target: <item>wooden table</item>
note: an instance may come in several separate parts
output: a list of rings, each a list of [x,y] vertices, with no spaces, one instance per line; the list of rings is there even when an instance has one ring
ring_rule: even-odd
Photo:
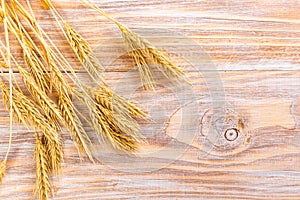
[[[63,176],[58,180],[54,179],[55,192],[54,199],[145,199],[300,199],[300,136],[299,132],[300,106],[299,94],[300,88],[300,1],[291,0],[250,0],[246,1],[234,0],[219,1],[193,0],[161,0],[110,0],[94,1],[103,9],[136,32],[147,38],[160,48],[185,70],[194,85],[179,89],[159,79],[156,93],[146,92],[141,89],[132,61],[124,49],[120,34],[115,26],[92,10],[82,5],[78,1],[62,0],[53,0],[55,5],[67,21],[77,29],[90,43],[106,70],[104,76],[111,87],[125,96],[138,100],[142,106],[154,118],[153,122],[141,122],[141,129],[147,140],[136,157],[106,151],[108,147],[97,147],[95,151],[99,162],[92,164],[88,160],[80,161],[68,133],[64,132],[64,151]],[[7,173],[0,188],[0,199],[32,199],[35,180],[35,168],[33,154],[35,138],[33,132],[15,124],[12,149],[9,158]],[[43,10],[38,0],[33,0],[32,4],[38,20],[77,71],[79,77],[86,82],[90,80],[80,67],[49,11]],[[8,135],[8,115],[1,101],[0,108],[0,155],[4,155],[7,147]],[[16,44],[15,54],[20,53]]]

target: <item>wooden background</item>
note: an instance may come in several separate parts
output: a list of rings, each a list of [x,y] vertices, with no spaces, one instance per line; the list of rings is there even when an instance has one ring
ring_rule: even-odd
[[[211,0],[164,0],[104,0],[95,2],[118,20],[147,38],[170,55],[174,62],[183,67],[194,85],[178,90],[158,79],[157,93],[145,92],[139,86],[131,60],[124,49],[120,34],[114,25],[90,9],[82,5],[78,1],[64,0],[53,0],[55,5],[66,20],[89,41],[99,59],[106,68],[104,75],[111,87],[126,96],[139,101],[144,109],[154,118],[153,122],[141,122],[141,129],[147,140],[136,158],[112,152],[102,146],[95,146],[95,154],[99,162],[92,164],[88,160],[80,161],[69,135],[65,132],[63,175],[59,180],[54,180],[55,190],[54,199],[155,199],[300,199],[300,137],[299,133],[300,105],[299,95],[300,87],[300,0]],[[0,199],[32,199],[35,180],[35,169],[33,155],[35,138],[33,132],[25,129],[20,125],[15,124],[12,149],[9,158],[7,174],[0,188]],[[37,0],[33,0],[32,4],[37,17],[43,27],[63,52],[77,71],[82,80],[89,82],[89,78],[80,68],[49,11],[44,11]],[[4,156],[7,147],[8,135],[8,115],[1,101],[0,108],[0,155]],[[238,129],[238,137],[233,141],[227,141],[223,134],[230,128]],[[15,42],[15,54],[20,53]]]

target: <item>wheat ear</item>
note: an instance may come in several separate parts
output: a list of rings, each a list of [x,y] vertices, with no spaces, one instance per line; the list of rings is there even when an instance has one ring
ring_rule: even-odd
[[[53,78],[54,86],[58,94],[58,106],[62,116],[64,119],[65,125],[69,131],[74,141],[80,156],[81,152],[85,152],[91,161],[93,162],[93,158],[90,150],[91,144],[89,137],[85,131],[81,122],[78,116],[75,111],[75,108],[71,99],[68,93],[70,93],[74,90],[67,83],[57,65],[56,61],[52,57],[51,51],[49,48],[48,50],[46,50],[51,54],[48,54],[48,63],[53,73]]]
[[[188,82],[188,80],[185,74],[182,69],[174,64],[158,49],[147,40],[144,38],[133,32],[128,28],[121,24],[119,23],[117,24],[122,33],[125,42],[127,47],[134,57],[143,58],[147,58],[151,60],[159,70],[163,73],[166,78],[171,79],[171,80],[175,78],[175,80],[181,82],[183,81]],[[142,72],[141,74],[142,78],[144,75]],[[135,60],[139,62],[139,59],[135,59]],[[144,66],[148,66],[148,64],[144,64]]]
[[[152,78],[152,74],[147,59],[151,60],[166,78],[177,81],[179,83],[185,82],[190,83],[186,75],[182,69],[171,62],[169,58],[166,56],[157,48],[147,40],[143,38],[139,35],[133,32],[127,27],[109,15],[96,5],[89,0],[79,0],[83,3],[86,4],[108,19],[116,24],[119,28],[121,32],[126,45],[130,53],[133,57],[138,67],[143,85],[147,89],[154,89]]]
[[[85,69],[90,75],[92,77],[96,80],[100,80],[103,81],[103,78],[101,77],[101,73],[103,70],[103,68],[99,61],[96,58],[88,42],[72,27],[67,23],[65,22],[63,23],[65,30],[66,36],[69,43],[74,52]]]
[[[47,0],[40,0],[41,3],[44,9],[49,10],[51,6],[50,2]]]
[[[60,94],[58,98],[58,104],[63,116],[65,120],[66,126],[70,132],[72,137],[74,140],[77,148],[80,155],[81,152],[85,152],[91,161],[94,161],[90,150],[91,144],[91,142],[87,134],[83,128],[82,124],[74,109],[73,103],[72,102],[69,97],[65,94]]]
[[[89,74],[96,82],[100,80],[100,81],[104,82],[104,80],[101,75],[102,70],[103,72],[103,67],[95,56],[88,42],[71,26],[64,20],[58,12],[53,5],[50,0],[41,0],[42,3],[46,9],[50,9],[58,24],[64,34],[72,49],[84,68]],[[60,23],[59,19],[62,21],[63,27],[61,25],[61,21]]]
[[[13,92],[14,95],[12,99],[12,105],[15,115],[14,115],[19,122],[22,122],[27,128],[29,124],[30,125],[37,129],[41,130],[42,132],[49,140],[58,142],[59,144],[59,134],[56,129],[56,125],[55,124],[51,124],[50,121],[45,118],[36,107],[32,101],[26,96],[18,90],[14,89]],[[6,84],[4,84],[1,80],[0,83],[0,88],[2,92],[2,97],[5,103],[7,108],[11,107],[10,106],[9,95],[9,90]]]
[[[35,52],[32,48],[29,48],[29,45],[24,44],[25,48],[23,48],[24,52],[24,59],[26,63],[28,70],[39,88],[44,92],[46,93],[50,92],[50,79],[48,73],[47,75],[47,70],[40,61]]]
[[[35,154],[36,164],[36,182],[35,193],[39,198],[41,200],[48,200],[49,198],[49,194],[51,190],[51,187],[49,179],[49,167],[48,162],[49,164],[49,158],[47,155],[47,151],[40,138],[38,134],[36,132],[36,142],[34,154]]]
[[[63,151],[61,143],[57,143],[56,141],[51,141],[46,138],[46,137],[42,137],[42,142],[45,148],[47,155],[47,156],[49,159],[49,169],[52,172],[57,176],[62,173],[61,164],[63,161]],[[60,140],[61,142],[61,137]]]
[[[121,105],[126,108],[132,117],[134,117],[142,119],[148,119],[150,118],[143,110],[139,108],[138,103],[128,99],[124,98],[124,97],[117,94],[112,90],[104,86],[98,85],[98,88],[92,90],[93,95],[96,102],[106,108],[111,110],[115,109],[112,106]]]
[[[89,110],[91,120],[91,124],[94,129],[97,133],[98,138],[102,141],[108,140],[112,145],[114,147],[118,149],[123,150],[127,152],[131,152],[135,151],[138,147],[139,138],[140,134],[138,125],[135,120],[131,118],[128,114],[126,109],[119,110],[122,107],[116,107],[115,106],[116,110],[108,109],[103,106],[95,101],[92,93],[83,91],[79,89],[75,89],[74,95],[86,105]],[[92,90],[90,87],[88,90]],[[112,106],[109,107],[112,108]]]
[[[2,160],[4,161],[1,161],[0,166],[0,183],[1,183],[6,173],[6,160]]]

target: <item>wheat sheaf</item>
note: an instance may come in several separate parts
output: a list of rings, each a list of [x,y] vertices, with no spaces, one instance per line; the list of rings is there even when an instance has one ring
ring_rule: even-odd
[[[5,181],[6,167],[12,141],[12,127],[14,122],[22,124],[34,133],[35,143],[34,155],[36,163],[36,177],[35,196],[41,200],[49,200],[54,193],[51,176],[59,176],[63,173],[62,164],[64,160],[63,149],[64,139],[62,135],[63,126],[70,133],[81,159],[88,158],[91,162],[95,162],[93,155],[93,138],[98,138],[100,143],[108,143],[116,149],[131,153],[136,152],[145,140],[140,130],[139,120],[149,120],[147,113],[140,108],[139,103],[118,94],[109,87],[103,77],[104,67],[96,57],[92,47],[86,39],[66,20],[55,6],[56,2],[51,0],[40,0],[42,6],[45,10],[45,14],[50,15],[49,19],[54,19],[71,51],[84,71],[89,74],[92,84],[87,84],[79,79],[74,66],[68,61],[64,52],[58,47],[45,30],[41,27],[32,7],[32,1],[26,0],[19,2],[19,0],[0,0],[0,23],[4,31],[1,35],[0,46],[0,67],[1,71],[0,84],[1,97],[9,113],[9,122],[10,126],[8,146],[6,155],[0,163],[0,181]],[[156,67],[166,78],[180,82],[189,82],[183,69],[172,63],[170,59],[146,39],[135,33],[123,24],[111,17],[95,4],[88,0],[80,0],[83,4],[90,7],[100,14],[116,24],[121,32],[125,44],[140,74],[141,80],[145,89],[155,90],[155,77],[150,62],[154,63]],[[78,107],[85,107],[88,114],[84,117],[79,111]],[[23,56],[19,56],[18,52],[12,49],[12,45],[20,47]],[[88,133],[86,129],[85,122],[95,131]],[[80,105],[74,104],[73,98],[80,100]]]

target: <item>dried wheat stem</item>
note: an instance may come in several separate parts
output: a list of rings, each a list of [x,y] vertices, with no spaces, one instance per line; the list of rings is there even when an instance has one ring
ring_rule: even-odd
[[[49,179],[49,167],[48,162],[49,164],[49,158],[47,155],[47,151],[38,134],[36,134],[36,142],[34,154],[35,154],[36,164],[36,182],[35,193],[39,198],[41,200],[48,200],[49,198],[49,194],[51,190],[51,185]]]
[[[13,117],[13,108],[12,104],[13,100],[13,82],[12,80],[13,72],[11,68],[9,68],[9,105],[10,103],[9,110],[9,126],[10,124],[9,133],[9,141],[7,151],[4,160],[1,164],[1,181],[5,174],[6,168],[6,162],[8,158],[9,153],[11,148],[12,139],[12,135]],[[8,30],[7,15],[5,7],[5,2],[6,1],[2,0],[3,16],[4,26],[5,38],[7,53],[6,65],[11,66],[11,58],[10,43],[9,39]]]

